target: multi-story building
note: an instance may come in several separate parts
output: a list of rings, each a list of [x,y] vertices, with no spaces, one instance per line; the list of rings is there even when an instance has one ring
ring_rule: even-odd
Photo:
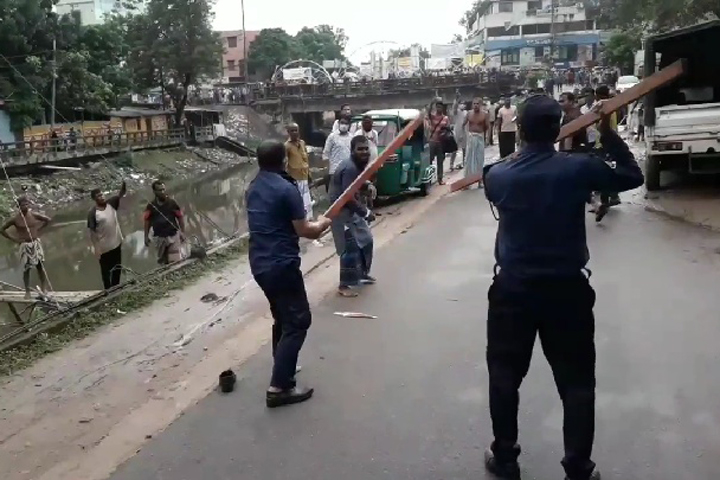
[[[121,0],[59,0],[56,6],[57,12],[60,15],[75,13],[80,16],[80,20],[83,25],[97,25],[104,21],[105,16],[116,10],[122,12],[123,8]]]
[[[582,0],[486,0],[482,5],[474,22],[469,25],[468,36],[475,39],[474,43],[484,50],[487,66],[493,67],[506,66],[530,66],[549,63],[551,58],[554,65],[579,66],[597,60],[601,36],[594,19],[588,18]]]
[[[259,31],[245,31],[245,41],[243,41],[243,31],[219,31],[225,51],[222,57],[223,83],[230,83],[245,82],[245,58],[246,50],[249,51],[250,45],[260,33]]]

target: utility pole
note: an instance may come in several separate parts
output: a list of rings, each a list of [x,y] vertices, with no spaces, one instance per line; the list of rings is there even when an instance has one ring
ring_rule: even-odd
[[[550,51],[550,55],[551,65],[554,66],[555,62],[554,63],[555,41],[555,16],[556,0],[551,0],[551,36]]]
[[[242,23],[243,43],[243,75],[246,86],[248,82],[248,60],[247,43],[245,23],[245,17],[244,0],[241,0]]]
[[[56,94],[57,72],[57,45],[56,38],[53,38],[53,48],[52,71],[51,98],[51,114],[50,118],[51,122],[51,129],[54,129],[55,125]]]

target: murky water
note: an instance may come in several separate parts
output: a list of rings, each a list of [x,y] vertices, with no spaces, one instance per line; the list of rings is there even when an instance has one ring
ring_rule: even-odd
[[[168,182],[169,193],[182,207],[185,215],[186,231],[189,238],[196,236],[201,245],[224,239],[228,235],[246,232],[247,226],[244,204],[244,191],[257,172],[255,165],[241,165],[222,171],[209,174],[193,182],[175,186]],[[53,219],[53,225],[44,232],[42,239],[45,255],[45,263],[53,290],[60,291],[82,291],[103,289],[98,261],[91,251],[86,224],[87,215],[93,204],[89,199],[86,204],[58,212],[47,212]],[[125,277],[133,272],[143,273],[158,267],[154,249],[145,247],[142,218],[143,210],[153,195],[149,185],[146,191],[128,196],[122,201],[118,216],[125,239],[122,248],[123,266],[130,270],[123,273]],[[17,246],[0,237],[0,280],[21,286],[23,272]],[[0,334],[7,330],[1,324],[15,324],[6,307],[0,304]],[[313,193],[324,196],[317,199],[316,211],[320,212],[327,203],[324,188],[319,188]],[[39,284],[34,270],[31,277],[32,286]]]

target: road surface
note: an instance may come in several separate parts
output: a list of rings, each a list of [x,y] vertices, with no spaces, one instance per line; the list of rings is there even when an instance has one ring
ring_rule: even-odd
[[[481,193],[471,190],[441,200],[423,220],[376,253],[374,273],[380,281],[354,300],[329,297],[314,310],[314,324],[303,354],[299,381],[316,387],[316,397],[306,404],[271,410],[264,407],[264,392],[269,377],[270,355],[267,348],[237,370],[240,378],[236,392],[229,395],[214,393],[194,407],[117,470],[111,480],[337,480],[403,480],[488,479],[482,465],[482,451],[491,440],[484,355],[485,341],[486,293],[491,280],[495,223]],[[720,348],[719,235],[653,214],[636,205],[624,205],[611,212],[600,227],[589,219],[592,279],[599,298],[596,306],[598,363],[596,458],[606,480],[692,480],[720,478],[720,369],[718,361]],[[533,365],[523,386],[520,418],[523,470],[525,479],[562,479],[561,408],[549,369],[537,347]],[[339,318],[334,311],[361,311],[379,316],[376,320]]]

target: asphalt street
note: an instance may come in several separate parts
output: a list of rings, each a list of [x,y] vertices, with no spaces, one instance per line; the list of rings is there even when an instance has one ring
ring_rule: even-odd
[[[314,309],[314,323],[301,357],[300,382],[316,387],[316,397],[304,404],[268,411],[263,403],[271,366],[269,347],[237,369],[240,383],[230,395],[211,394],[150,442],[112,476],[112,480],[376,480],[490,480],[483,468],[482,453],[491,440],[484,355],[487,293],[492,277],[495,224],[483,195],[475,189],[442,199],[423,220],[376,253],[374,272],[380,283],[366,288],[357,300],[331,297]],[[598,300],[596,307],[598,364],[596,460],[606,480],[699,480],[720,478],[720,354],[720,249],[720,235],[645,211],[641,206],[625,204],[613,210],[599,227],[588,214],[592,277]],[[533,365],[522,389],[520,419],[523,479],[562,479],[561,405],[547,365],[537,345]],[[335,317],[336,311],[359,311],[379,316],[376,320]]]

